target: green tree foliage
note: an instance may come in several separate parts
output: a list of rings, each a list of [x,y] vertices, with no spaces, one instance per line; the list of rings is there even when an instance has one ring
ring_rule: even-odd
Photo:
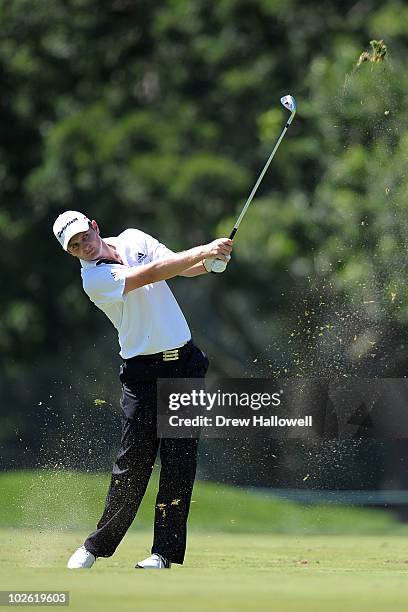
[[[406,366],[405,344],[408,321],[408,295],[404,280],[407,223],[405,153],[408,137],[406,92],[408,81],[403,64],[407,31],[406,6],[396,0],[383,2],[272,0],[160,0],[153,3],[141,0],[39,0],[5,0],[0,3],[0,85],[1,91],[0,188],[1,198],[0,221],[2,277],[0,340],[4,375],[23,378],[52,362],[55,377],[66,375],[67,352],[74,351],[70,372],[77,371],[99,347],[91,366],[112,361],[114,334],[105,338],[108,322],[90,305],[82,291],[76,263],[63,254],[51,233],[53,219],[66,208],[80,209],[99,221],[105,236],[134,225],[158,237],[176,251],[229,232],[236,213],[245,200],[286,118],[278,97],[291,92],[298,100],[299,112],[237,236],[234,257],[226,275],[192,280],[181,279],[173,284],[193,326],[196,338],[204,343],[217,370],[228,375],[278,374],[285,375],[399,374]],[[389,48],[383,62],[357,62],[371,40],[384,40]]]

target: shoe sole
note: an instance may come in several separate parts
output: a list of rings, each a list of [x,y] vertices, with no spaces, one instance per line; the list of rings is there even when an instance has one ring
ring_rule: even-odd
[[[171,568],[161,567],[163,568],[155,567],[144,567],[136,564],[135,569],[139,569],[156,570],[165,569],[169,569]]]

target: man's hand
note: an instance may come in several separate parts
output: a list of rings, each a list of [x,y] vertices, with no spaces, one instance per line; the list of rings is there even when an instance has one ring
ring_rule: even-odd
[[[208,248],[209,252],[207,257],[203,260],[203,264],[207,272],[211,272],[220,273],[224,271],[231,257],[232,245],[233,243],[231,239],[227,238],[220,238],[204,246]]]
[[[226,261],[216,258],[205,258],[203,261],[203,265],[207,272],[221,273],[224,272],[231,257],[229,255]]]
[[[223,261],[228,262],[232,251],[233,241],[228,238],[219,238],[204,246],[203,247],[205,254],[205,258],[212,258],[219,259]]]

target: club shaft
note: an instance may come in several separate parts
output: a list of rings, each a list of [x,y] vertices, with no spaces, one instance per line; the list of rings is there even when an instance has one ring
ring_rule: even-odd
[[[295,113],[293,112],[282,131],[267,161],[250,194],[233,228],[229,237],[231,239],[233,239],[244,216],[266,172],[286,132],[288,128],[291,123]]]

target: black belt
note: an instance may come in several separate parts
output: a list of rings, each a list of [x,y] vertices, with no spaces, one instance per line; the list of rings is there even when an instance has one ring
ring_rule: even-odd
[[[168,361],[175,361],[179,359],[192,350],[193,346],[193,341],[189,340],[186,344],[181,347],[153,354],[140,355],[124,360],[127,362],[140,361],[145,360]]]

